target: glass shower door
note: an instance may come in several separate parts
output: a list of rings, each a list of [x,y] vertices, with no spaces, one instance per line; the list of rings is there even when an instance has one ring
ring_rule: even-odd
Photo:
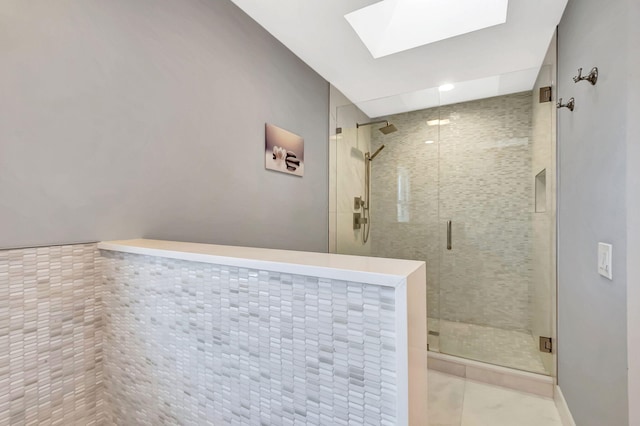
[[[509,95],[441,106],[440,130],[439,217],[440,232],[447,244],[440,244],[440,352],[465,358],[543,374],[549,374],[543,362],[538,343],[532,333],[533,306],[531,296],[537,283],[532,280],[534,237],[533,233],[534,205],[533,144],[531,130],[533,95],[531,91]]]

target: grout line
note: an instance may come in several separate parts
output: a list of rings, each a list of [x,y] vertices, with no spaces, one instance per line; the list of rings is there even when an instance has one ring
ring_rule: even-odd
[[[465,406],[466,399],[467,393],[467,380],[469,379],[463,378],[463,385],[462,400],[460,413],[459,426],[464,426],[462,424]]]

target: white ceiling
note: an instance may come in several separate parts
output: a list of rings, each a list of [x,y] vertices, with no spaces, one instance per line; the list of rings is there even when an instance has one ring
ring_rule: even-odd
[[[363,43],[344,16],[349,13],[378,2],[375,0],[231,0],[236,4],[371,117],[378,116],[528,90],[532,88],[552,36],[565,8],[567,0],[509,0],[506,24],[494,26],[375,59]],[[455,83],[455,88],[448,92],[439,93],[437,87],[446,83]]]

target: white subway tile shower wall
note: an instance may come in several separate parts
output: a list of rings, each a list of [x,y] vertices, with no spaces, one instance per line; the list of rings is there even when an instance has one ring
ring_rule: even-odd
[[[378,256],[422,260],[427,262],[428,310],[431,316],[448,320],[525,331],[530,330],[529,305],[529,283],[531,279],[532,223],[531,133],[532,96],[530,92],[492,98],[389,116],[399,131],[385,136],[372,130],[372,151],[384,143],[386,147],[372,166],[372,218],[374,224],[371,229],[372,254]],[[398,179],[400,173],[408,173],[410,183],[409,222],[398,220]],[[447,219],[453,221],[454,250],[445,249]],[[429,126],[426,121],[440,118],[450,120],[449,125]]]
[[[0,251],[0,425],[44,424],[65,425],[76,424],[89,425],[102,424],[102,317],[101,286],[95,282],[99,253],[95,244],[84,244]]]
[[[105,289],[105,375],[106,421],[116,424],[135,418],[137,424],[335,424],[393,424],[396,414],[394,288],[130,254],[103,252],[103,282]]]

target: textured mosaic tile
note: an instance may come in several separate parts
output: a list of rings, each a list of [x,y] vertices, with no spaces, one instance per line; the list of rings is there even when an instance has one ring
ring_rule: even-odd
[[[108,424],[156,425],[161,424],[341,425],[354,424],[394,424],[396,408],[394,318],[394,290],[390,288],[294,275],[121,253],[103,252],[103,282],[104,288],[105,324],[104,362],[106,419]]]
[[[75,424],[88,425],[102,424],[102,323],[101,286],[95,282],[99,253],[95,244],[84,244],[0,251],[0,425],[34,425],[38,424],[69,425]]]

